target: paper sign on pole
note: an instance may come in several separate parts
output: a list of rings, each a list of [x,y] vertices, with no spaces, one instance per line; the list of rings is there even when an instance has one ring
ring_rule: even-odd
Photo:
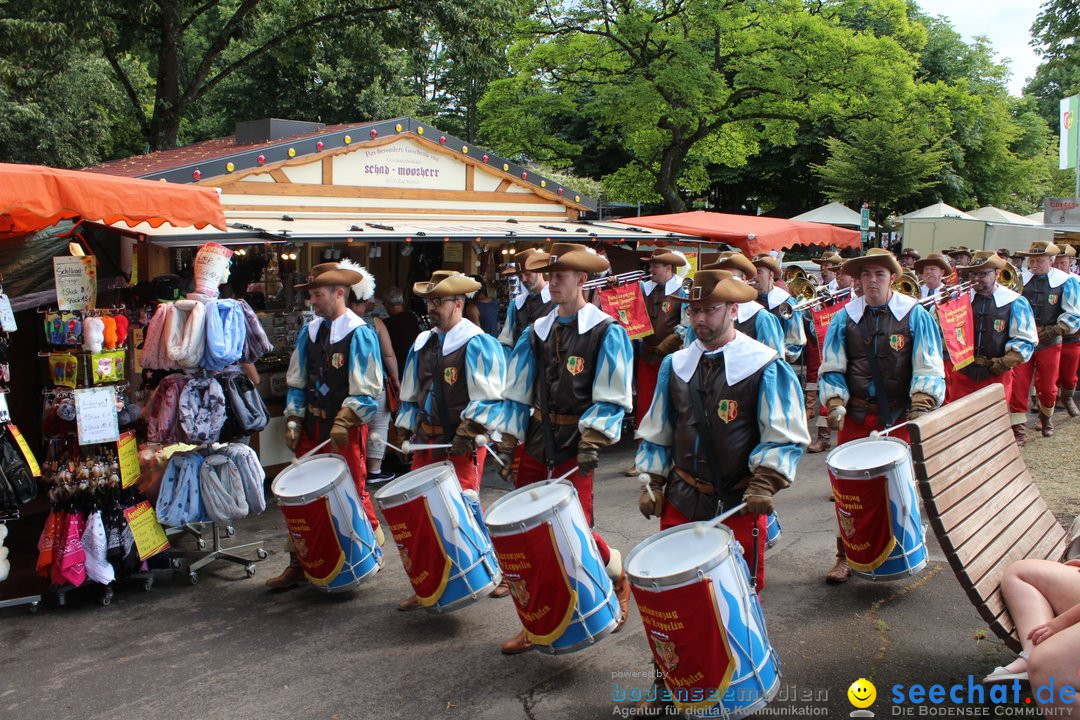
[[[79,444],[84,445],[118,441],[119,435],[116,402],[116,391],[114,386],[96,388],[78,389],[74,391]]]
[[[62,256],[53,258],[55,284],[59,311],[81,311],[94,309],[96,305],[97,273],[96,257],[92,256],[76,257]]]

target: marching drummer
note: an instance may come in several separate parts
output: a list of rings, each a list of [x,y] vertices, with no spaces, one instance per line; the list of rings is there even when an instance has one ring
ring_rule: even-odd
[[[308,282],[295,287],[306,292],[316,317],[299,330],[287,373],[286,424],[285,444],[299,457],[328,439],[332,442],[319,452],[334,452],[344,457],[379,545],[383,544],[384,536],[366,488],[367,473],[364,456],[366,427],[378,410],[377,398],[383,390],[384,378],[378,338],[373,328],[346,307],[346,300],[352,286],[362,281],[364,277],[356,270],[343,269],[333,262],[313,266]],[[305,576],[299,557],[290,539],[287,543],[291,561],[282,573],[266,582],[271,589],[289,589],[304,582]]]
[[[944,279],[953,273],[953,267],[948,257],[939,253],[930,253],[927,258],[916,261],[913,268],[921,276],[920,291],[920,297],[925,298],[933,295],[937,295],[945,290]]]
[[[1051,437],[1055,432],[1052,421],[1055,403],[1058,397],[1058,380],[1062,350],[1061,336],[1074,334],[1080,331],[1080,280],[1075,276],[1052,267],[1053,258],[1062,252],[1057,245],[1042,240],[1031,243],[1028,253],[1018,253],[1028,259],[1028,270],[1023,273],[1023,295],[1030,303],[1034,316],[1039,343],[1031,359],[1014,367],[1010,407],[1027,409],[1027,399],[1033,376],[1039,403],[1039,428],[1043,437]],[[1068,388],[1070,397],[1075,388],[1074,384]],[[1014,423],[1021,418],[1014,416]]]
[[[998,272],[1007,267],[1006,261],[992,251],[976,251],[972,265],[957,267],[958,273],[973,284],[970,294],[974,326],[974,359],[972,363],[948,374],[948,400],[952,402],[990,384],[997,383],[1003,385],[1006,398],[1010,398],[1014,367],[1029,360],[1038,341],[1031,306],[1023,296],[997,283]],[[1020,421],[1012,428],[1018,444],[1022,446],[1026,439],[1027,407],[1022,407],[1012,413],[1019,414]]]
[[[907,419],[914,419],[936,408],[944,401],[945,387],[940,332],[931,315],[912,298],[890,289],[903,270],[896,259],[888,250],[872,248],[863,256],[846,260],[841,271],[858,279],[863,295],[854,298],[832,318],[826,335],[819,380],[819,393],[824,402],[829,427],[838,431],[838,444],[869,436],[871,431],[883,429]],[[829,584],[845,582],[851,576],[842,541],[838,535],[836,564],[825,576]],[[907,440],[907,428],[898,428],[891,435]]]
[[[576,488],[587,522],[593,523],[593,475],[600,450],[620,440],[624,414],[631,410],[632,351],[627,332],[607,314],[586,302],[581,288],[590,273],[601,273],[609,268],[608,261],[580,244],[555,243],[549,252],[536,254],[526,262],[526,270],[548,273],[551,296],[557,309],[537,321],[520,337],[510,357],[502,413],[497,425],[502,435],[498,454],[505,464],[500,473],[506,480],[514,476],[513,461],[519,441],[523,448],[514,480],[517,487],[570,472],[567,478]],[[614,580],[621,612],[618,630],[625,621],[629,606],[630,586],[622,566],[621,554],[594,531],[593,535],[609,576]],[[502,653],[517,654],[533,647],[524,630],[503,644]]]
[[[780,317],[779,306],[786,303],[793,308],[795,303],[790,293],[776,285],[776,281],[782,277],[782,270],[779,262],[769,254],[761,254],[753,258],[752,263],[756,267],[755,280],[758,302],[770,312],[777,316],[784,331],[785,352],[783,359],[792,363],[796,361],[802,352],[807,340],[803,326],[801,311],[794,310],[789,318]]]
[[[1056,406],[1066,410],[1071,418],[1080,415],[1080,411],[1073,397],[1077,384],[1077,372],[1080,367],[1080,333],[1063,333],[1062,340],[1061,360],[1059,366],[1058,384],[1059,392],[1058,402]],[[1061,253],[1054,258],[1053,264],[1055,268],[1072,276],[1076,255],[1076,249],[1071,245],[1063,245]]]
[[[523,292],[516,296],[508,305],[506,319],[498,340],[506,349],[507,354],[512,350],[522,332],[536,320],[546,315],[554,308],[546,279],[543,273],[526,270],[525,265],[528,259],[540,250],[530,248],[516,253],[513,261],[502,273],[504,277],[518,276],[524,288]]]
[[[638,507],[645,517],[659,516],[661,529],[712,518],[745,501],[742,512],[725,520],[739,542],[758,590],[764,587],[766,518],[773,510],[773,495],[793,482],[797,464],[809,441],[798,378],[777,351],[736,330],[740,303],[753,301],[755,290],[723,270],[699,270],[686,301],[697,340],[663,361],[651,407],[638,431],[637,465],[648,477],[648,487],[642,490]]]
[[[434,328],[420,334],[408,352],[402,382],[401,407],[395,423],[405,435],[420,444],[452,444],[449,449],[418,449],[413,451],[412,470],[449,458],[453,465],[465,499],[471,505],[481,528],[483,524],[478,494],[487,450],[486,446],[476,447],[475,438],[492,426],[501,410],[506,368],[504,356],[497,340],[463,316],[465,295],[479,289],[480,283],[457,271],[440,270],[434,273],[429,281],[414,283],[413,293],[424,301]],[[421,604],[415,594],[399,603],[398,610],[408,611],[420,608]],[[501,588],[492,594],[503,598],[509,591]]]

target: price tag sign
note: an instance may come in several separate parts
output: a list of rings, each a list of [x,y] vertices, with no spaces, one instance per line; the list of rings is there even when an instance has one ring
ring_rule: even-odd
[[[116,442],[119,438],[119,431],[116,404],[116,392],[114,386],[97,388],[78,389],[74,391],[79,444],[84,445],[111,442]]]
[[[154,510],[146,500],[123,511],[133,535],[136,548],[141,560],[145,560],[168,549],[170,545],[164,531],[157,518]]]
[[[9,298],[6,294],[0,293],[0,329],[6,332],[15,332],[17,328],[15,317]]]
[[[121,479],[123,488],[127,488],[135,484],[139,479],[141,472],[139,461],[137,444],[134,431],[129,431],[121,435],[117,445]]]
[[[59,310],[64,311],[81,311],[94,309],[96,304],[97,274],[96,259],[93,255],[84,257],[53,257],[55,283]]]

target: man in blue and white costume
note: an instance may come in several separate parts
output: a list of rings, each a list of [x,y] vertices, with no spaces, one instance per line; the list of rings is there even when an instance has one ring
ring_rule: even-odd
[[[581,288],[589,275],[609,270],[609,261],[583,246],[571,243],[554,243],[549,253],[538,253],[527,261],[526,270],[548,273],[551,296],[557,307],[521,335],[509,359],[504,402],[497,429],[503,434],[498,452],[505,465],[499,473],[518,487],[571,472],[567,479],[575,486],[587,522],[593,523],[593,473],[598,465],[598,451],[620,440],[624,415],[633,408],[631,391],[633,356],[629,338],[624,328],[598,308],[586,302]],[[628,611],[630,588],[618,549],[610,548],[594,529],[593,536],[619,599],[621,615],[616,631],[623,626]],[[502,645],[504,654],[517,654],[533,647],[524,631]]]
[[[368,424],[378,411],[377,398],[383,390],[384,376],[378,337],[373,328],[346,307],[346,300],[351,287],[363,279],[359,272],[339,267],[337,263],[323,263],[312,268],[308,282],[295,287],[306,292],[316,317],[300,329],[287,371],[286,426],[285,444],[299,457],[330,438],[331,443],[320,452],[334,452],[344,457],[379,545],[383,544],[384,536],[366,488],[367,472],[364,454]],[[305,577],[300,560],[290,542],[290,564],[282,574],[267,581],[267,587],[286,590],[303,582]]]
[[[543,273],[530,271],[525,268],[528,259],[540,251],[532,248],[515,253],[514,259],[501,274],[506,277],[518,275],[524,290],[511,300],[507,309],[506,319],[498,340],[509,355],[523,331],[535,321],[551,312],[554,308],[547,281]]]
[[[763,586],[766,518],[773,510],[773,495],[794,481],[796,466],[809,442],[800,384],[789,364],[782,360],[777,351],[739,332],[735,327],[739,304],[753,300],[755,290],[723,270],[699,270],[686,300],[697,340],[663,361],[653,402],[638,431],[637,467],[649,478],[638,503],[645,517],[659,516],[662,529],[689,522],[710,519],[742,502],[748,503],[742,513],[725,521],[741,544],[760,591]]]
[[[940,406],[944,402],[945,380],[939,327],[928,312],[911,297],[893,291],[891,287],[903,270],[890,251],[872,247],[865,256],[848,259],[841,270],[846,274],[859,279],[863,295],[854,298],[832,318],[826,335],[819,379],[819,393],[826,408],[829,428],[838,431],[838,445],[853,440],[868,437],[870,433],[922,415]],[[844,583],[851,576],[842,539],[837,536],[836,564],[826,575],[826,583]],[[902,427],[892,431],[892,436],[908,441],[907,429]]]
[[[738,310],[735,322],[735,326],[738,331],[774,349],[780,358],[785,358],[784,331],[777,315],[767,312],[765,307],[754,299],[738,303]],[[735,252],[705,266],[701,269],[724,270],[730,272],[735,280],[746,283],[756,276],[757,269],[743,253]],[[694,338],[692,322],[689,327],[687,346],[693,343]]]
[[[779,306],[786,303],[794,309],[796,302],[788,292],[774,284],[782,275],[782,270],[779,262],[770,255],[763,254],[755,257],[751,261],[757,271],[753,283],[757,291],[757,301],[778,318],[784,331],[785,350],[783,359],[794,364],[802,353],[807,340],[801,311],[794,310],[789,318],[780,317]]]
[[[395,424],[402,430],[406,440],[414,438],[418,444],[453,444],[448,450],[422,449],[413,452],[412,470],[448,459],[453,465],[464,496],[483,528],[483,521],[478,494],[488,448],[475,446],[475,438],[494,425],[501,411],[506,365],[502,349],[496,339],[462,316],[466,294],[478,290],[481,284],[457,271],[439,270],[427,281],[414,284],[413,293],[424,300],[434,328],[420,334],[408,353],[402,380],[401,405]],[[407,611],[421,608],[416,594],[398,604],[399,610]]]

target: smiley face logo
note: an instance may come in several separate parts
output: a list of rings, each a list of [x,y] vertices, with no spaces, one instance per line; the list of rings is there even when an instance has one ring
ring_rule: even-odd
[[[853,706],[860,709],[864,709],[873,704],[876,699],[876,688],[871,682],[864,678],[858,678],[848,689],[847,693],[849,700]]]

